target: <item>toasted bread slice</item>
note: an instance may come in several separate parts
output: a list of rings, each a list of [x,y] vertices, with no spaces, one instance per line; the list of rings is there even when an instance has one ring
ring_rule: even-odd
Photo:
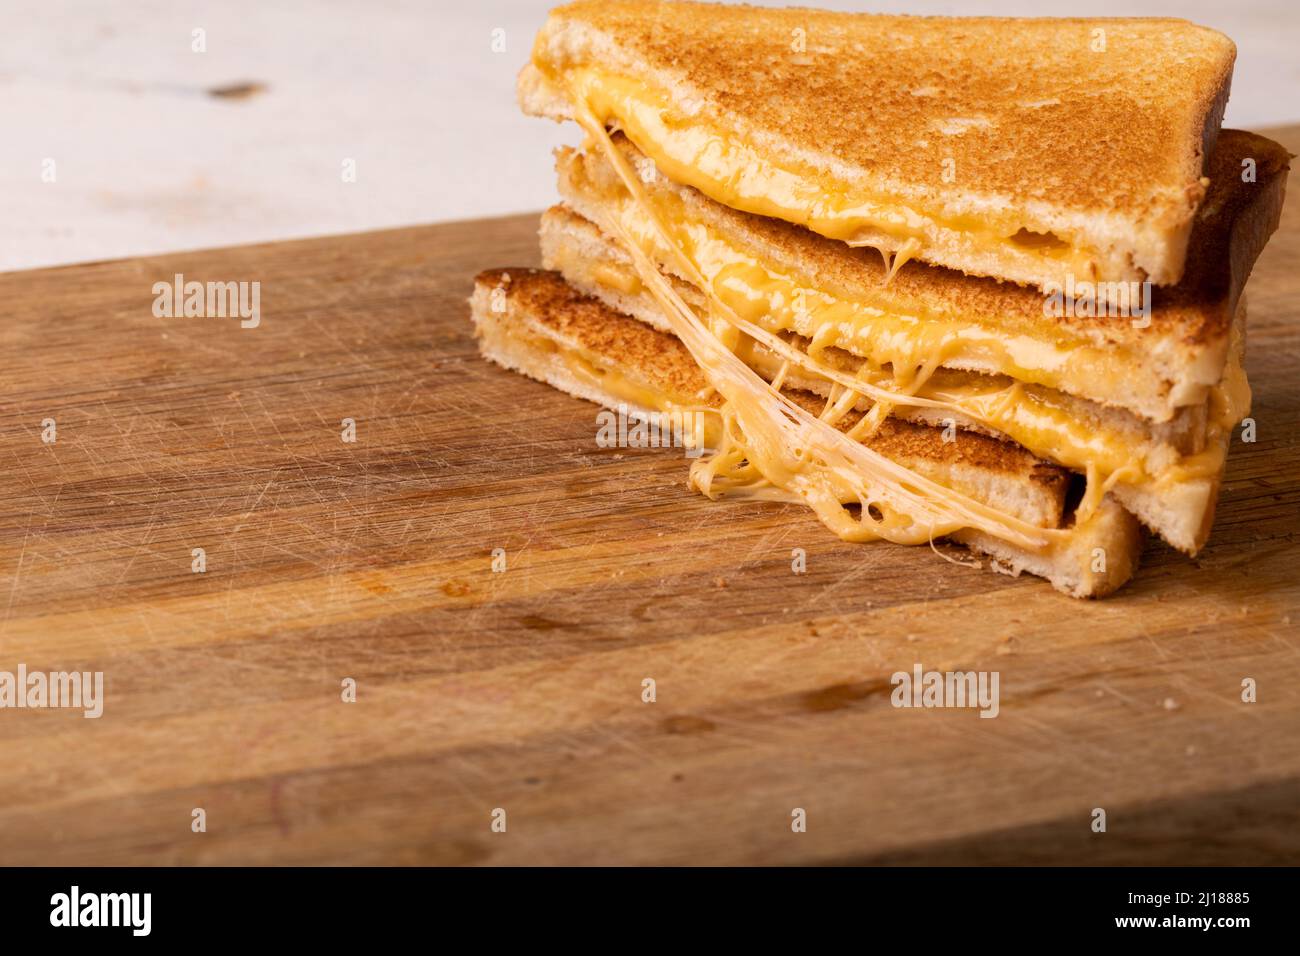
[[[797,223],[829,237],[893,251],[915,248],[917,258],[953,269],[1042,287],[1074,280],[1175,283],[1181,279],[1195,212],[1205,193],[1205,160],[1213,149],[1229,90],[1236,46],[1219,32],[1176,19],[1014,19],[889,16],[690,3],[589,0],[555,9],[543,26],[517,88],[524,112],[560,120],[574,118],[621,129],[669,176],[735,208]]]
[[[618,313],[567,285],[557,273],[526,269],[491,270],[478,275],[470,305],[482,353],[490,360],[571,394],[613,408],[623,404],[642,417],[670,406],[717,403],[707,380],[682,343],[669,334]],[[869,441],[874,450],[937,482],[1042,528],[1063,528],[1070,524],[1068,474],[1015,446],[970,432],[946,442],[941,429],[889,419]],[[951,538],[996,559],[995,568],[1015,574],[1024,571],[1047,578],[1057,588],[1076,597],[1106,595],[1129,579],[1136,568],[1144,537],[1139,525],[1113,501],[1106,499],[1085,525],[1062,546],[1039,552],[1025,551],[981,532],[959,531]],[[819,411],[824,402],[809,393],[791,390],[786,393],[805,408]]]
[[[892,413],[909,421],[959,428],[1018,443],[1044,459],[1083,472],[1089,462],[1110,467],[1142,462],[1141,473],[1122,475],[1113,488],[1114,497],[1175,548],[1194,555],[1207,540],[1226,459],[1228,432],[1221,423],[1209,421],[1208,402],[1158,426],[1122,410],[1112,409],[1031,384],[1018,392],[1026,407],[1023,414],[1008,414],[1006,405],[996,404],[1005,429],[949,410],[899,404]],[[541,244],[545,268],[558,270],[574,289],[605,302],[616,310],[665,332],[671,330],[656,300],[643,288],[626,252],[588,220],[560,205],[542,216]],[[999,394],[1011,383],[1004,377],[957,370],[940,370],[920,393],[931,398],[967,394]],[[766,378],[772,379],[783,365],[780,357],[759,343],[754,343],[745,360]],[[793,367],[785,376],[789,385],[822,396],[828,395],[828,380]],[[863,360],[843,350],[829,349],[821,353],[821,362],[852,375]],[[666,275],[680,297],[701,313],[707,306],[699,290],[676,276]],[[806,352],[810,341],[791,332],[783,340]],[[1240,368],[1240,334],[1230,364],[1234,373]],[[1244,329],[1244,303],[1241,299],[1236,329]],[[857,406],[863,411],[872,404],[864,397]]]
[[[1221,381],[1229,353],[1233,315],[1253,264],[1280,220],[1290,154],[1278,143],[1250,133],[1224,129],[1214,155],[1212,189],[1196,220],[1190,258],[1194,267],[1177,287],[1154,290],[1148,317],[1048,315],[1050,303],[1034,290],[908,262],[887,283],[884,262],[870,250],[849,248],[783,222],[734,211],[661,176],[644,177],[643,189],[661,221],[677,224],[678,240],[697,252],[700,268],[724,296],[768,305],[766,319],[812,339],[831,323],[840,327],[828,341],[880,364],[922,364],[937,353],[946,367],[1008,376],[1133,414],[1178,431],[1202,414],[1211,389]],[[571,207],[611,235],[615,219],[653,240],[646,216],[606,160],[598,154],[561,150],[556,154],[560,194]],[[655,245],[659,264],[685,279],[667,250]],[[624,138],[616,141],[635,165],[642,157]],[[1253,181],[1243,182],[1243,163],[1249,163]],[[762,269],[740,269],[748,261]],[[792,307],[799,295],[805,307]]]

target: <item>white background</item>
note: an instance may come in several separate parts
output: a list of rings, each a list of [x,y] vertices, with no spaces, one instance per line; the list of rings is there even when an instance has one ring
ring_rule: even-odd
[[[517,112],[513,80],[550,5],[542,0],[213,0],[209,2],[0,0],[0,270],[537,210],[554,201],[551,147],[576,138],[573,131]],[[1021,15],[1178,15],[1221,29],[1239,45],[1227,124],[1255,129],[1300,120],[1300,4],[1292,0],[1138,0],[1134,2],[844,2],[805,0],[806,5],[883,12]],[[207,90],[242,82],[264,83],[266,92],[244,99],[215,99]],[[344,158],[356,159],[357,182],[345,184],[340,176]],[[193,29],[206,30],[206,53],[191,52]],[[491,52],[492,29],[505,29],[506,52]],[[41,182],[44,160],[53,158],[56,182]]]

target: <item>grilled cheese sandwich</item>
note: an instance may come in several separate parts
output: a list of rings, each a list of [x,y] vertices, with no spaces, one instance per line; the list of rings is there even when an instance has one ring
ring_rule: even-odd
[[[834,422],[868,386],[863,381],[846,384],[844,395],[816,417],[783,398],[778,388],[759,376],[732,352],[740,334],[756,337],[757,328],[733,310],[711,287],[656,214],[627,161],[596,116],[580,106],[576,117],[593,142],[597,143],[679,268],[704,292],[708,306],[708,323],[684,303],[652,260],[646,239],[632,235],[617,221],[610,222],[633,261],[638,277],[662,308],[675,336],[685,345],[715,391],[723,398],[723,445],[713,457],[692,465],[692,483],[707,495],[722,494],[801,502],[811,508],[828,528],[846,541],[881,539],[914,545],[965,530],[991,536],[1015,547],[1041,553],[1069,547],[1070,532],[1037,529],[926,479],[856,442],[879,427],[882,416],[868,415],[846,435],[834,429]],[[1080,510],[1079,527],[1086,526],[1113,480],[1090,486]]]
[[[947,536],[1045,577],[1075,596],[1105,594],[1132,573],[1141,537],[1135,516],[1190,553],[1206,540],[1233,426],[1249,411],[1250,393],[1241,364],[1244,280],[1279,216],[1288,156],[1267,139],[1218,130],[1235,52],[1227,38],[1180,21],[919,19],[646,2],[582,0],[552,13],[518,82],[526,112],[577,122],[586,134],[585,151],[560,153],[562,206],[543,216],[542,247],[549,273],[481,275],[472,302],[484,355],[584,398],[629,405],[640,413],[703,412],[710,455],[692,462],[689,483],[706,496],[802,503],[843,540],[921,544]],[[1076,492],[1053,514],[1026,508],[958,476],[958,442],[991,443]],[[1098,128],[1145,131],[1108,140],[1106,151],[1073,148],[1067,123],[1084,102]],[[1164,285],[1139,322],[1112,318],[1128,282]],[[1053,314],[1050,297],[1077,286],[1088,301]],[[488,284],[507,290],[505,316],[487,314]],[[1242,156],[1255,160],[1260,177],[1233,186]],[[1162,55],[1178,62],[1181,82],[1170,85]],[[791,57],[779,41],[787,27],[799,36]],[[582,321],[606,326],[609,334],[583,337]]]
[[[1250,392],[1238,357],[1233,353],[1221,381],[1212,388],[1205,408],[1216,410],[1190,438],[1186,454],[1157,439],[1135,418],[1118,415],[1125,428],[1080,413],[1083,404],[1049,388],[1036,388],[1014,377],[957,372],[930,375],[909,393],[896,398],[899,413],[912,409],[931,422],[954,417],[1015,441],[1038,456],[1082,472],[1092,467],[1103,477],[1124,470],[1126,484],[1207,477],[1218,470],[1213,458],[1203,455],[1211,432],[1227,431],[1249,413]],[[705,276],[714,275],[713,290],[734,311],[835,370],[886,392],[908,382],[897,370],[941,367],[947,352],[942,336],[903,343],[907,359],[873,350],[864,365],[857,334],[845,334],[844,324],[822,321],[816,307],[801,313],[791,305],[803,293],[771,279],[764,269],[761,282],[749,282],[746,277],[762,267],[748,264],[739,269],[700,270]],[[578,251],[570,236],[577,229],[589,243],[603,241],[595,225],[558,206],[543,218],[543,260],[547,268],[557,269],[577,288],[602,298],[602,288],[627,296],[642,296],[646,289],[628,261],[607,245],[604,259],[592,259],[589,251]],[[751,340],[745,360],[770,379],[784,362],[779,354]],[[633,313],[664,329],[662,317],[641,307]],[[909,400],[924,400],[933,404],[909,405]]]
[[[891,282],[881,264],[798,229],[753,216],[735,213],[657,174],[642,184],[648,208],[632,197],[596,151],[559,151],[560,192],[570,206],[593,222],[618,217],[626,230],[650,243],[659,262],[670,265],[674,254],[657,236],[654,220],[666,225],[672,244],[682,244],[704,274],[744,312],[770,311],[773,319],[809,338],[851,351],[878,364],[909,372],[939,353],[941,366],[1007,376],[1134,413],[1159,425],[1206,403],[1209,390],[1220,382],[1230,349],[1232,315],[1253,262],[1277,223],[1285,188],[1288,155],[1278,144],[1251,134],[1225,130],[1215,157],[1216,181],[1197,227],[1192,251],[1199,273],[1173,289],[1157,291],[1145,318],[1048,315],[1048,303],[1034,291],[917,265],[901,270]],[[1238,175],[1246,158],[1258,164],[1256,181],[1245,184]],[[636,167],[642,155],[616,135],[624,153]]]
[[[677,112],[668,96],[642,82],[618,76],[594,66],[572,68],[562,81],[544,60],[533,63],[550,83],[565,82],[570,96],[591,111],[603,125],[620,129],[669,177],[735,209],[792,222],[826,237],[908,256],[920,255],[931,235],[952,233],[977,251],[1040,257],[1079,275],[1098,276],[1106,253],[1088,246],[1084,237],[1037,232],[1016,213],[954,216],[919,199],[905,202],[849,185],[815,169],[792,162],[778,165],[736,134],[703,125]]]
[[[1036,336],[948,309],[930,309],[924,296],[870,289],[862,302],[840,291],[830,292],[759,257],[762,246],[734,224],[723,230],[699,214],[702,200],[655,176],[648,182],[619,173],[596,157],[560,152],[561,193],[608,232],[629,235],[669,277],[697,276],[702,304],[713,305],[774,335],[797,332],[809,370],[827,380],[842,371],[840,384],[896,406],[891,411],[929,421],[950,420],[1001,435],[1043,457],[1089,476],[1089,503],[1112,491],[1175,547],[1194,554],[1205,542],[1232,426],[1249,412],[1249,394],[1237,349],[1225,345],[1214,384],[1199,389],[1200,405],[1180,407],[1189,423],[1178,446],[1161,439],[1162,425],[1072,400],[1062,384],[1086,381],[1089,395],[1117,396],[1135,373],[1123,363],[1123,350],[1091,344],[1067,325],[1050,324]],[[1236,256],[1235,282],[1201,303],[1185,288],[1169,294],[1184,312],[1201,306],[1211,314],[1237,298],[1251,260],[1275,223],[1285,180],[1285,154],[1267,139],[1231,132],[1221,141],[1221,165],[1232,167],[1245,149],[1272,159],[1251,203],[1242,203],[1252,187],[1221,187],[1216,212],[1241,207],[1241,217],[1219,216],[1204,244],[1212,246],[1220,233],[1241,236],[1250,254]],[[646,283],[614,245],[606,253],[545,260],[586,292],[602,294],[584,283],[583,258],[597,262],[606,288],[618,287],[621,296],[646,298]],[[970,367],[974,355],[996,368],[997,376],[932,377],[943,366]],[[610,155],[635,168],[638,153],[608,137]],[[857,368],[826,369],[829,351],[858,357]],[[1261,236],[1236,227],[1248,210],[1266,225]],[[1164,307],[1156,306],[1157,326],[1167,322]],[[1072,381],[1061,374],[1062,368],[1076,370]],[[1006,290],[1012,305],[1022,293]],[[803,264],[818,263],[814,253]]]
[[[709,380],[679,340],[576,293],[555,273],[513,268],[479,275],[472,300],[472,315],[483,353],[493,361],[577,396],[613,408],[626,404],[635,415],[668,408],[723,407],[720,395],[701,399],[710,389]],[[1046,536],[1048,543],[1026,548],[979,530],[958,529],[948,537],[994,559],[991,569],[1013,574],[1024,572],[1047,578],[1059,589],[1076,597],[1107,595],[1130,578],[1139,560],[1143,536],[1136,522],[1113,501],[1107,500],[1083,523],[1069,493],[1069,475],[1014,446],[973,433],[946,441],[941,429],[887,419],[863,447],[899,463],[917,476],[977,505],[993,509]],[[809,414],[820,414],[826,403],[816,395],[785,387],[782,399]],[[897,515],[884,514],[875,503],[866,507],[877,511],[887,537],[908,530]],[[835,429],[848,434],[862,417],[848,413],[835,421]],[[594,379],[573,376],[572,355],[596,371]],[[749,496],[765,500],[789,500],[769,486]],[[860,540],[873,526],[845,526],[845,533]],[[735,490],[718,485],[711,490],[722,497]]]
[[[1104,282],[1147,279],[1169,285],[1180,279],[1192,217],[1204,194],[1203,161],[1213,147],[1228,90],[1236,48],[1223,35],[1177,20],[1010,20],[873,16],[682,3],[578,2],[551,12],[520,78],[520,100],[528,113],[572,120],[579,104],[603,124],[620,128],[672,178],[736,208],[787,220],[832,238],[913,254],[933,264],[1042,286],[1070,275]],[[1081,142],[1093,125],[1122,132],[1143,124],[1155,140],[1109,135],[1105,163],[1088,166]],[[1070,100],[1089,97],[1086,119],[1071,114]],[[1161,62],[1176,61],[1180,82],[1172,85]],[[1019,155],[1007,157],[998,147],[1012,135]]]

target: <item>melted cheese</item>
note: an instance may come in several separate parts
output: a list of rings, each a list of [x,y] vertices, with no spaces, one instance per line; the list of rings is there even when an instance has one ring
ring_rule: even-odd
[[[697,441],[705,448],[717,447],[721,440],[721,420],[718,409],[701,403],[700,396],[673,394],[651,382],[629,376],[620,368],[593,352],[546,336],[516,330],[511,333],[512,337],[526,341],[532,352],[557,357],[576,380],[601,395],[610,397],[627,405],[629,416],[642,417],[655,413],[676,417],[661,422],[660,428],[680,428],[683,443],[687,447],[695,447]]]
[[[653,208],[653,216],[625,192],[607,196],[607,205],[617,209],[625,229],[652,249],[659,261],[668,261],[674,254],[655,229],[655,217],[669,228],[671,242],[693,260],[700,272],[737,313],[775,328],[796,331],[808,337],[826,336],[825,343],[845,349],[879,364],[902,369],[918,367],[942,349],[941,361],[986,367],[1019,380],[1058,389],[1081,380],[1095,383],[1117,375],[1114,355],[1088,345],[1082,338],[1059,332],[1052,340],[990,328],[946,314],[920,312],[908,315],[890,306],[887,299],[849,299],[823,291],[803,277],[784,273],[744,252],[704,223],[689,216],[681,199],[668,192],[646,197]]]
[[[579,381],[626,404],[632,414],[659,413],[669,416],[678,416],[684,441],[688,447],[694,447],[697,440],[705,447],[717,447],[721,439],[719,410],[668,394],[665,390],[646,382],[634,380],[619,369],[597,359],[586,351],[552,342],[548,346],[558,352],[569,370]]]
[[[1005,514],[924,477],[871,450],[789,400],[760,377],[727,346],[727,337],[718,334],[726,322],[744,331],[744,323],[715,296],[708,295],[713,324],[707,326],[677,295],[639,242],[616,223],[616,234],[631,256],[640,279],[663,308],[667,320],[722,399],[723,439],[715,455],[692,465],[691,482],[709,497],[734,494],[804,503],[813,509],[826,526],[846,540],[884,539],[917,545],[965,528],[978,529],[1027,550],[1043,551],[1068,541],[1070,532],[1041,528]],[[646,202],[643,190],[601,123],[580,98],[574,98],[580,124],[604,150],[631,195]],[[678,265],[708,293],[708,288],[689,261],[676,247]],[[662,240],[672,246],[668,233],[649,211]],[[856,516],[847,505],[860,508]]]
[[[590,65],[567,69],[562,82],[567,83],[575,102],[583,103],[603,126],[615,124],[671,179],[694,187],[712,199],[734,208],[795,223],[827,237],[857,244],[879,245],[879,233],[889,238],[889,246],[908,250],[904,260],[924,250],[924,243],[941,230],[958,233],[978,251],[1014,251],[1068,264],[1071,272],[1089,276],[1096,254],[1058,235],[1035,232],[1013,215],[976,217],[951,215],[918,202],[877,195],[813,167],[773,162],[767,154],[728,131],[710,126],[702,117],[681,115],[669,97],[645,84]],[[543,74],[556,80],[555,71],[543,60],[533,60]]]
[[[931,316],[907,316],[821,291],[798,278],[783,274],[735,248],[706,224],[689,217],[679,199],[670,193],[645,197],[644,203],[624,191],[606,197],[606,207],[616,211],[622,227],[662,262],[682,254],[709,287],[707,291],[734,314],[772,333],[795,332],[812,340],[808,354],[815,359],[832,346],[867,360],[858,377],[862,383],[896,393],[871,395],[882,407],[876,418],[888,413],[888,402],[943,408],[1001,433],[1040,457],[1093,477],[1106,491],[1116,483],[1139,485],[1165,481],[1172,467],[1172,481],[1216,473],[1215,455],[1208,453],[1154,466],[1147,461],[1160,448],[1144,435],[1077,418],[1069,407],[1040,392],[1023,389],[1022,381],[1060,390],[1056,371],[1069,362],[1110,389],[1120,390],[1113,364],[1091,346],[1046,342]],[[1015,380],[1008,388],[973,374],[966,385],[929,384],[928,373],[953,361],[979,358]],[[1245,415],[1242,400],[1225,397],[1225,392],[1245,386],[1240,363],[1229,363],[1222,383],[1210,390],[1210,403],[1235,423]],[[601,263],[596,282],[643,287],[634,272],[625,270],[616,284],[613,264]],[[670,245],[659,234],[656,221],[663,223]],[[904,395],[923,401],[894,401]]]
[[[569,370],[578,380],[591,387],[601,390],[626,403],[637,411],[669,412],[678,407],[664,392],[646,384],[634,381],[617,369],[594,362],[582,352],[575,349],[561,348],[560,352]]]
[[[680,248],[710,285],[712,293],[736,314],[771,333],[794,332],[811,336],[810,356],[817,357],[832,345],[868,360],[857,376],[864,383],[926,401],[922,403],[962,415],[1001,433],[1043,458],[1084,473],[1091,464],[1101,480],[1122,469],[1128,484],[1148,480],[1144,462],[1152,447],[1145,439],[1077,419],[1068,408],[1039,393],[1026,391],[1018,381],[1007,387],[973,374],[965,385],[931,384],[926,373],[962,355],[967,337],[954,324],[903,318],[811,290],[734,250],[700,223],[686,224],[684,218],[671,218],[677,211],[654,198],[650,200],[675,236],[681,237]],[[638,204],[628,201],[618,206],[621,221],[633,234],[644,237],[654,232]],[[621,280],[615,280],[616,267],[602,263],[595,281],[620,287],[638,281],[634,272],[625,271]],[[669,253],[656,242],[656,254],[662,259]],[[877,395],[878,404],[887,406],[889,397]],[[919,404],[900,400],[896,404]]]
[[[1229,358],[1221,381],[1210,393],[1210,421],[1205,449],[1198,454],[1185,457],[1158,478],[1161,485],[1167,487],[1186,482],[1212,479],[1221,473],[1230,443],[1230,431],[1250,413],[1252,395],[1240,358],[1242,351],[1241,332],[1239,324],[1233,331],[1233,340],[1229,349]]]
[[[1089,436],[1058,410],[1031,406],[1019,384],[992,394],[915,397],[959,337],[914,320],[905,334],[880,338],[891,352],[896,389],[892,396],[860,378],[844,381],[816,363],[815,354],[827,346],[842,323],[826,322],[816,333],[807,356],[783,353],[786,361],[810,367],[845,390],[832,393],[823,417],[812,416],[755,373],[736,353],[744,333],[772,345],[777,341],[744,315],[746,300],[753,302],[752,318],[771,326],[774,311],[771,274],[756,284],[768,292],[756,294],[752,278],[760,264],[727,262],[741,274],[709,271],[688,252],[689,229],[681,218],[669,225],[661,219],[604,127],[612,118],[626,129],[637,124],[612,108],[598,71],[579,71],[569,88],[578,119],[592,143],[603,150],[633,199],[640,221],[611,223],[614,233],[631,257],[639,280],[660,305],[669,323],[721,398],[721,440],[716,454],[692,465],[691,482],[708,497],[734,494],[805,503],[829,528],[845,540],[883,538],[900,543],[920,543],[964,529],[979,530],[1024,549],[1042,552],[1065,548],[1093,519],[1104,494],[1118,481],[1131,481],[1142,474],[1140,465],[1123,461],[1129,449],[1116,446],[1085,449],[1079,460],[1088,477],[1088,488],[1071,530],[1043,529],[1000,512],[895,463],[855,440],[864,423],[868,430],[895,404],[947,404],[1014,436],[1031,449],[1055,439],[1054,457],[1069,456],[1087,444]],[[716,143],[668,165],[649,152],[673,177],[733,206],[698,183],[697,168],[710,169],[709,157],[723,156],[721,170],[729,181],[753,188],[759,205],[809,193],[807,187],[763,166],[735,166],[734,144]],[[706,323],[680,299],[653,260],[657,251],[705,294],[711,322]],[[872,395],[879,405],[848,436],[836,430],[832,423],[860,394]],[[1241,391],[1227,374],[1217,393],[1223,422],[1241,409]],[[817,209],[855,213],[865,209],[832,192],[821,196]],[[811,290],[780,289],[788,308]],[[916,252],[915,233],[905,234],[902,255]],[[651,123],[654,110],[630,109],[638,119]],[[1187,461],[1188,475],[1211,466]],[[634,95],[623,89],[623,104],[640,105]],[[862,223],[885,211],[877,209],[862,217]],[[724,296],[727,289],[739,290],[740,298]],[[749,210],[772,216],[772,207]],[[803,223],[820,231],[816,217]]]
[[[605,264],[597,264],[592,271],[594,280],[606,287],[627,295],[635,295],[644,290],[638,277],[633,273],[628,273]]]

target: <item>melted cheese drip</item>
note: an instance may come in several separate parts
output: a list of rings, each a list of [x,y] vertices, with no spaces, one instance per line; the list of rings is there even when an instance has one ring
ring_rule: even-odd
[[[706,225],[688,217],[678,198],[666,194],[648,198],[659,221],[670,223],[672,246],[659,233],[654,221],[638,201],[621,192],[609,198],[610,215],[620,216],[625,229],[665,261],[676,256],[675,248],[687,256],[732,311],[773,331],[791,330],[819,337],[819,343],[844,349],[879,365],[902,369],[920,367],[941,350],[941,364],[959,360],[969,364],[986,365],[1016,379],[1060,390],[1062,371],[1096,380],[1106,362],[1080,341],[1059,337],[1056,341],[984,327],[944,315],[900,313],[872,302],[849,299],[822,291],[803,278],[778,271],[736,248]],[[1091,360],[1079,365],[1080,357]]]
[[[880,421],[895,405],[936,408],[969,418],[1004,435],[1039,456],[1092,476],[1109,489],[1118,483],[1137,485],[1162,482],[1171,466],[1175,476],[1204,475],[1214,471],[1214,456],[1191,456],[1171,463],[1160,461],[1160,472],[1148,468],[1147,456],[1160,448],[1144,436],[1078,417],[1071,407],[1026,389],[1019,379],[1008,385],[983,381],[979,375],[962,384],[931,385],[928,380],[936,369],[979,348],[986,357],[995,346],[1004,354],[998,364],[1020,377],[1054,382],[1050,375],[1030,374],[1018,363],[1051,365],[1055,348],[1042,343],[1014,342],[1008,336],[980,338],[977,331],[946,320],[898,317],[861,302],[846,300],[811,288],[758,262],[729,244],[703,224],[688,218],[675,196],[644,197],[654,216],[635,198],[621,192],[609,205],[626,231],[664,260],[679,255],[687,257],[706,291],[724,303],[731,314],[742,319],[738,327],[771,350],[821,378],[861,392],[878,404],[871,421]],[[819,361],[832,346],[867,360],[855,378]],[[773,333],[812,330],[812,336],[806,356]],[[1212,404],[1223,405],[1222,392],[1241,367],[1230,362],[1222,383],[1210,390]],[[670,247],[658,233],[653,220],[667,222],[674,244]],[[866,421],[854,433],[864,438],[875,429]],[[607,232],[619,227],[605,220]]]
[[[722,399],[723,441],[713,457],[692,464],[691,482],[708,497],[742,493],[749,497],[801,502],[812,508],[827,527],[846,540],[886,539],[899,543],[920,544],[965,528],[977,529],[1027,550],[1042,550],[1068,539],[1071,532],[1041,528],[1005,514],[921,476],[860,444],[789,400],[760,377],[729,348],[721,327],[729,323],[733,332],[762,333],[761,329],[735,315],[714,293],[659,220],[635,176],[578,90],[573,90],[577,119],[592,139],[598,143],[630,193],[639,202],[685,276],[707,292],[713,327],[707,327],[677,295],[644,249],[618,222],[614,224],[641,280],[663,308],[667,320]],[[864,387],[850,381],[845,387],[855,393]],[[845,504],[861,507],[856,518]]]
[[[1231,430],[1250,413],[1252,395],[1240,358],[1242,350],[1240,325],[1234,327],[1229,352],[1230,357],[1221,383],[1211,391],[1209,431],[1205,449],[1199,454],[1185,457],[1160,477],[1160,485],[1166,487],[1185,482],[1212,478],[1222,470],[1229,446]]]
[[[656,166],[677,182],[690,185],[717,201],[737,209],[792,222],[830,238],[880,248],[878,238],[862,239],[863,234],[881,235],[908,252],[903,261],[920,251],[927,234],[942,229],[961,233],[975,247],[988,250],[1012,250],[1070,264],[1071,272],[1090,275],[1096,253],[1053,235],[1050,241],[1027,244],[1019,238],[1032,232],[1013,215],[979,217],[950,215],[919,203],[873,194],[861,187],[795,164],[776,165],[760,150],[726,130],[712,128],[698,117],[681,117],[668,97],[645,84],[589,65],[567,68],[562,77],[543,57],[534,56],[534,65],[554,82],[568,85],[575,103],[579,103],[604,126],[615,122]]]
[[[588,68],[567,77],[577,120],[615,169],[650,228],[630,230],[622,221],[609,224],[633,260],[639,283],[658,301],[670,325],[723,400],[721,438],[716,454],[692,466],[691,483],[708,496],[735,495],[806,503],[833,532],[847,540],[882,538],[913,545],[966,528],[977,529],[1030,551],[1062,548],[1093,517],[1105,494],[1120,482],[1138,483],[1148,478],[1129,448],[1118,446],[1077,454],[1089,442],[1067,416],[1027,402],[1019,382],[996,392],[917,395],[957,345],[957,337],[918,322],[884,343],[893,351],[894,389],[885,389],[865,377],[840,374],[815,360],[837,335],[834,322],[818,329],[806,355],[739,314],[714,286],[727,287],[727,276],[718,273],[709,282],[659,216],[604,127],[611,118],[670,176],[730,206],[799,222],[827,236],[854,242],[854,232],[869,224],[902,240],[893,262],[883,248],[888,283],[907,260],[922,250],[918,215],[906,208],[867,203],[845,207],[844,196],[825,194],[825,184],[798,183],[786,171],[770,169],[748,146],[748,165],[732,166],[724,181],[750,190],[721,189],[703,159],[730,156],[737,144],[727,141],[701,142],[688,160],[656,148],[663,143],[663,114],[638,97],[638,91]],[[860,444],[904,398],[906,404],[954,409],[1004,432],[1041,455],[1044,444],[1054,445],[1049,457],[1085,471],[1088,485],[1071,530],[1044,529],[1023,522],[916,474]],[[1217,414],[1206,452],[1185,458],[1158,478],[1161,484],[1217,473],[1227,449],[1222,435],[1245,414],[1250,395],[1239,365],[1230,362],[1222,383],[1210,391]],[[812,416],[778,391],[792,362],[833,382],[822,416]],[[673,290],[650,256],[658,242],[685,276],[705,293],[711,321],[707,327]],[[762,342],[785,359],[779,376],[769,385],[735,354],[744,345],[742,333]],[[862,394],[875,400],[873,408],[848,434],[832,427]],[[828,218],[780,205],[783,197],[819,194],[817,210],[835,213]],[[1023,369],[1028,373],[1057,364],[1036,341],[1014,343],[1033,352]],[[941,223],[973,233],[980,243],[1008,241],[979,223]],[[1046,254],[1080,256],[1082,251],[1058,243],[1042,246]],[[770,316],[770,302],[755,301],[758,319]],[[1050,440],[1070,432],[1074,443]],[[645,133],[653,122],[662,124],[652,136]],[[856,518],[845,505],[861,506]],[[599,281],[617,288],[608,274]]]

